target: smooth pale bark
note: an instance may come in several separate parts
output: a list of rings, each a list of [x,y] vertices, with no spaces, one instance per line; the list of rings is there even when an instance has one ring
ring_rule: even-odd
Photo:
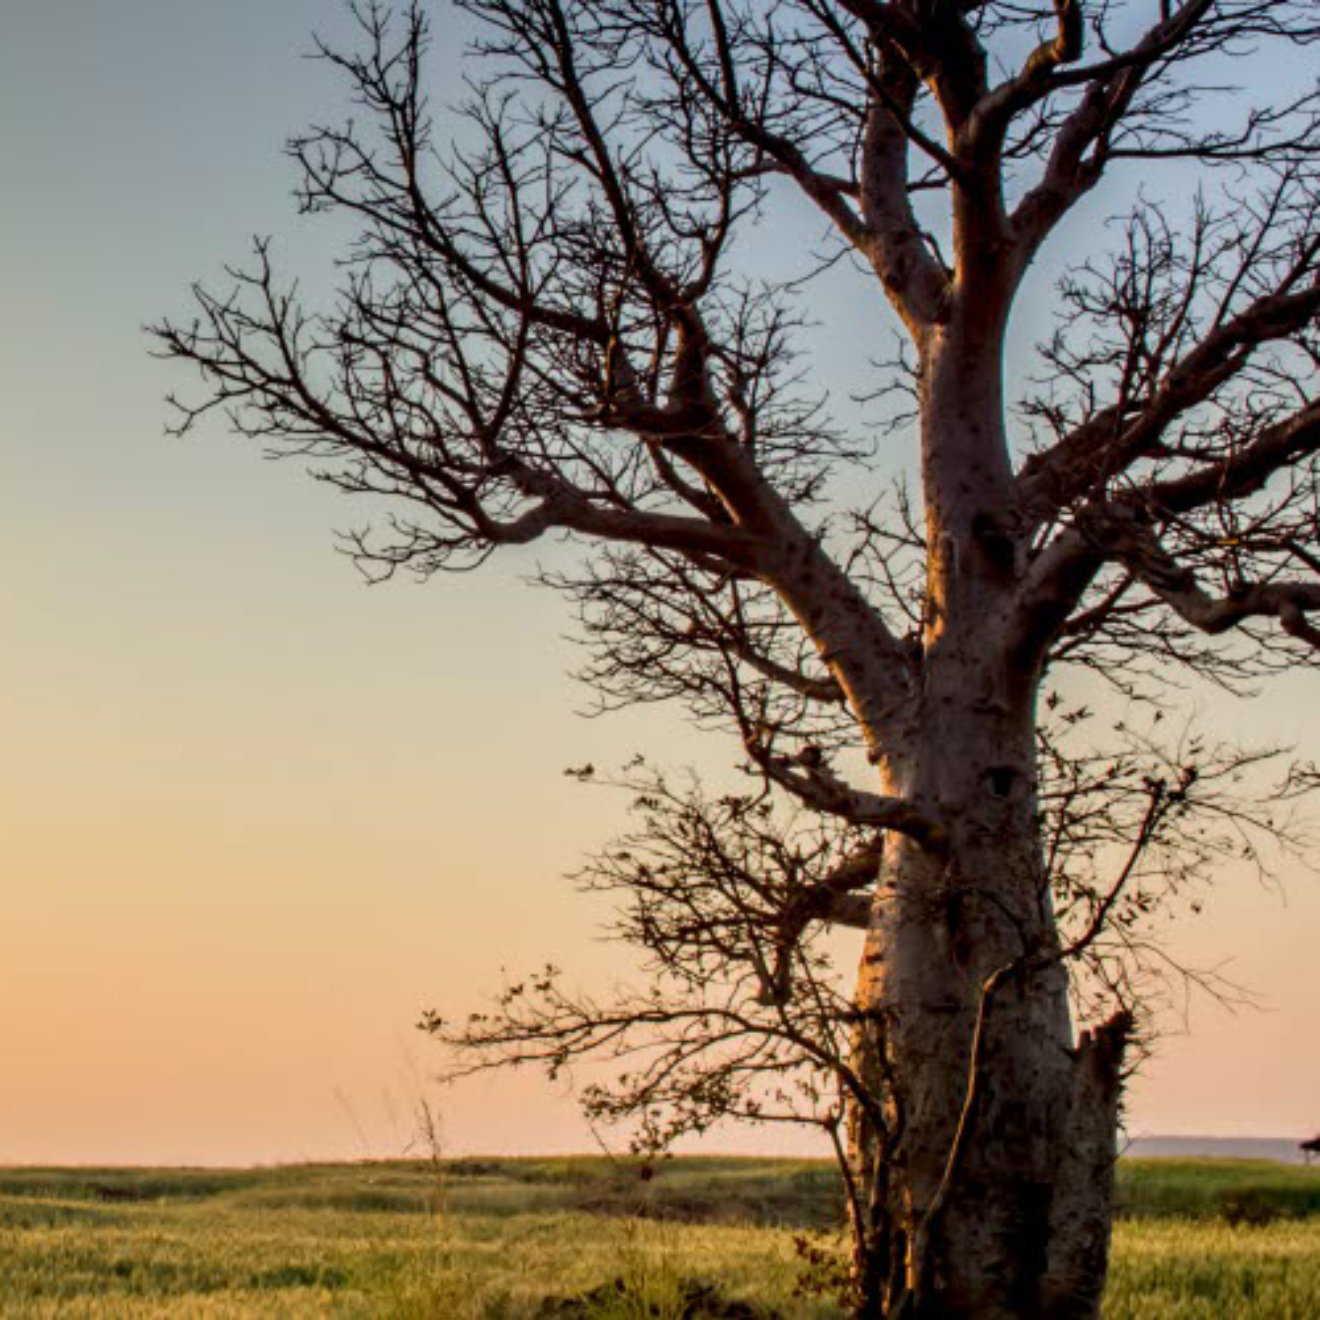
[[[1125,1026],[1121,1020],[1078,1044],[1073,1040],[1067,985],[1040,848],[1035,729],[1036,665],[1012,651],[1014,605],[1023,556],[1005,496],[998,345],[945,339],[931,345],[925,365],[924,446],[930,570],[922,681],[880,761],[882,792],[929,806],[946,825],[939,850],[894,833],[889,838],[857,987],[857,1062],[872,1095],[884,1097],[884,1123],[858,1108],[851,1129],[864,1315],[1081,1316],[1097,1314],[1106,1271],[1119,1072]]]
[[[1089,1315],[1097,1311],[1106,1264],[1122,1023],[1075,1047],[1068,1013],[1066,975],[1057,960],[1024,958],[1024,946],[1049,950],[1055,942],[1048,897],[1041,888],[1027,720],[982,715],[932,688],[951,716],[953,737],[924,736],[907,770],[913,784],[935,792],[954,818],[948,858],[935,858],[908,840],[895,840],[888,853],[859,975],[858,1055],[875,1095],[885,1095],[888,1138],[860,1112],[853,1117],[854,1164],[868,1214],[864,1227],[867,1314],[882,1315],[903,1301],[913,1314],[990,1316]]]

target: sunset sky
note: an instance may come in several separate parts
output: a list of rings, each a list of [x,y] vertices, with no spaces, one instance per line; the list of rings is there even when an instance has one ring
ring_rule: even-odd
[[[48,0],[6,7],[0,38],[0,596],[0,1162],[221,1163],[396,1155],[408,1148],[419,1098],[437,1104],[450,1150],[515,1152],[590,1148],[565,1090],[514,1074],[435,1093],[436,1054],[413,1026],[423,1008],[466,1009],[510,972],[552,959],[597,986],[626,975],[627,965],[597,938],[601,912],[562,878],[621,821],[619,802],[562,776],[569,763],[617,764],[639,747],[674,765],[732,749],[700,750],[677,712],[581,719],[589,695],[564,676],[575,660],[563,603],[522,583],[542,552],[509,553],[477,575],[368,587],[334,547],[334,531],[362,525],[372,515],[207,424],[187,442],[164,438],[165,393],[194,383],[149,355],[144,323],[187,312],[188,286],[245,257],[253,233],[273,234],[297,270],[324,271],[332,236],[295,219],[285,136],[346,109],[330,71],[305,58],[313,29],[332,37],[348,30],[339,0]],[[1202,916],[1173,933],[1177,953],[1246,985],[1261,1007],[1232,1013],[1201,999],[1133,1085],[1128,1110],[1131,1132],[1301,1136],[1319,1129],[1320,879],[1296,869],[1281,895],[1230,874]],[[1320,760],[1320,675],[1294,675],[1251,704],[1202,704],[1201,714],[1224,733],[1291,742]],[[438,70],[454,69],[463,33],[441,22]],[[729,1130],[721,1149],[764,1149],[767,1138]],[[860,305],[842,320],[869,326]]]

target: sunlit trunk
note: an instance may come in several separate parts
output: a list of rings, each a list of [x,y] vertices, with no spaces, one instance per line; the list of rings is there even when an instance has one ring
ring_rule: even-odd
[[[886,860],[858,982],[858,1051],[873,1093],[884,1096],[884,1124],[855,1111],[852,1152],[864,1211],[861,1258],[867,1314],[903,1313],[982,1316],[1085,1315],[1096,1313],[1105,1273],[1121,1037],[1117,1031],[1078,1049],[1071,1035],[1064,969],[1048,956],[1056,941],[1038,859],[1029,731],[1021,720],[967,718],[942,739],[931,733],[907,770],[915,786],[944,789],[943,804],[956,819],[949,856],[937,859],[906,840],[894,840]]]
[[[978,357],[927,364],[926,441],[931,576],[920,709],[881,766],[883,790],[933,807],[947,824],[942,851],[893,833],[888,841],[857,988],[856,1062],[884,1114],[855,1105],[851,1132],[857,1215],[858,1277],[865,1315],[1012,1316],[1095,1315],[1105,1278],[1122,1024],[1080,1044],[1073,1039],[1067,984],[1041,852],[1035,742],[1036,673],[1020,672],[999,641],[998,617],[1007,617],[1019,559],[1011,528],[987,519],[1001,474],[965,460],[986,450],[974,428],[1000,425],[997,380],[965,368]]]

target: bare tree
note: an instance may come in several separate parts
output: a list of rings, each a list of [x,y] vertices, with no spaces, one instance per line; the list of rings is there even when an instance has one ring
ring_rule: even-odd
[[[865,1314],[1093,1315],[1104,1284],[1117,1101],[1131,1019],[1125,1004],[1074,1036],[1066,964],[1075,942],[1119,930],[1123,894],[1083,882],[1080,936],[1060,929],[1042,795],[1038,700],[1050,666],[1081,666],[1147,699],[1183,673],[1234,686],[1314,659],[1320,591],[1315,454],[1320,445],[1320,91],[1262,103],[1221,90],[1237,70],[1257,89],[1267,68],[1320,42],[1320,20],[1307,0],[1056,0],[1050,5],[942,0],[462,0],[481,31],[465,105],[436,122],[425,99],[427,16],[361,7],[361,52],[322,51],[347,77],[366,122],[317,128],[292,144],[306,207],[356,224],[336,305],[310,311],[278,277],[266,244],[225,293],[197,289],[195,319],[156,328],[162,351],[200,366],[208,392],[181,410],[183,428],[215,408],[275,452],[310,456],[329,482],[395,502],[385,535],[356,537],[355,551],[380,572],[470,567],[498,548],[561,533],[591,548],[554,580],[579,601],[604,701],[686,700],[702,720],[735,726],[750,764],[777,793],[884,845],[866,890],[830,884],[842,845],[832,841],[808,887],[850,921],[866,896],[865,953],[847,1008],[847,1135]],[[884,295],[905,339],[906,387],[920,444],[919,505],[844,511],[874,453],[874,431],[839,426],[811,388],[810,269],[771,279],[751,240],[804,198],[829,230],[826,264]],[[1009,320],[1037,253],[1100,181],[1153,163],[1196,173],[1202,189],[1186,227],[1138,197],[1108,254],[1076,268],[1057,292],[1058,335],[1042,348],[1037,389],[1014,414],[1003,385]],[[1171,775],[1146,793],[1152,820],[1192,786]],[[774,1009],[777,953],[765,948],[762,993]]]

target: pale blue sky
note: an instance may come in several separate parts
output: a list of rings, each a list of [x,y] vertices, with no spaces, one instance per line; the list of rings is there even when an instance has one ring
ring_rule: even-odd
[[[142,324],[186,307],[187,285],[244,256],[252,232],[274,233],[300,268],[316,269],[325,240],[295,220],[282,144],[288,133],[343,109],[325,69],[304,59],[312,29],[346,30],[338,0],[45,0],[5,6],[0,54],[0,280],[7,318],[0,350],[0,748],[0,867],[7,910],[0,938],[0,1161],[244,1161],[398,1153],[411,1131],[408,1112],[433,1062],[411,1026],[422,1006],[453,1004],[548,956],[602,978],[618,968],[588,928],[593,913],[559,877],[618,820],[615,805],[562,779],[564,764],[617,761],[642,744],[675,762],[692,758],[682,723],[658,713],[588,724],[572,714],[584,698],[562,677],[572,658],[560,604],[519,584],[534,555],[514,555],[475,577],[367,589],[332,547],[332,531],[367,516],[209,426],[188,443],[163,439],[164,392],[192,383],[148,356]],[[1179,939],[1203,959],[1224,956],[1276,1011],[1230,1018],[1208,1006],[1193,1013],[1194,1037],[1170,1044],[1132,1094],[1133,1124],[1148,1130],[1286,1133],[1313,1127],[1320,1109],[1320,1065],[1306,1048],[1320,976],[1311,945],[1320,911],[1314,882],[1296,881],[1287,906],[1236,883],[1213,913]],[[589,1145],[569,1106],[528,1079],[505,1078],[444,1100],[449,1138],[461,1149],[548,1149]],[[1320,757],[1315,681],[1296,681],[1261,705],[1215,715],[1266,737],[1287,730]],[[833,344],[865,342],[873,324],[868,292],[835,315]]]

